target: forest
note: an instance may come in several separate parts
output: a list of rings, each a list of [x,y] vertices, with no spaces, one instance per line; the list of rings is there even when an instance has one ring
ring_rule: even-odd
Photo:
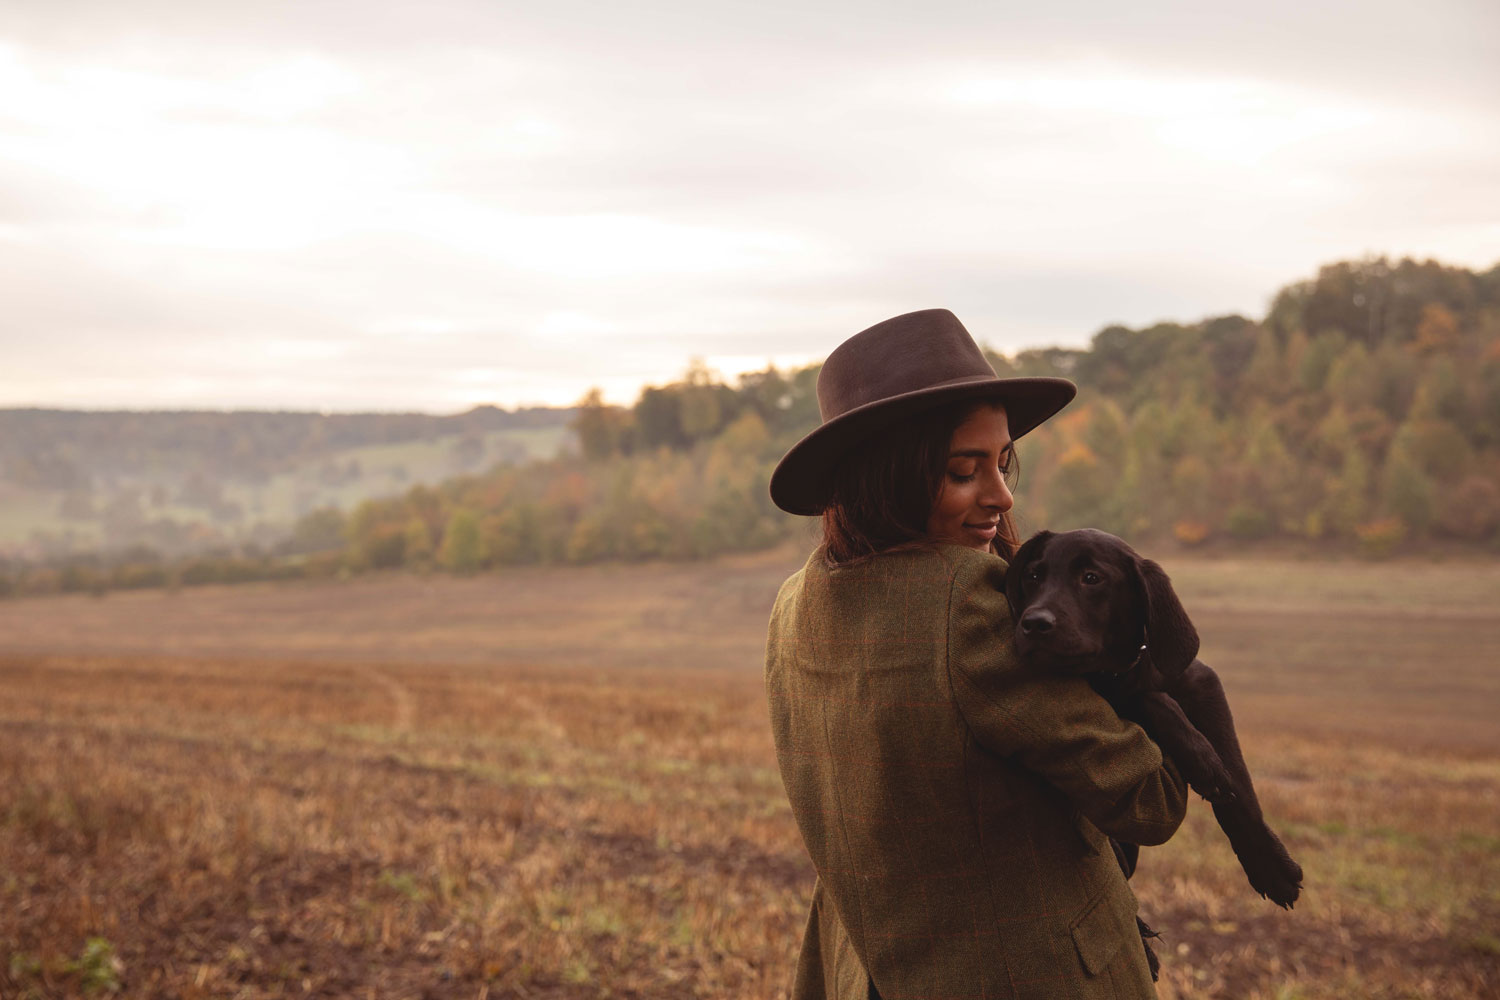
[[[1021,440],[1016,512],[1023,532],[1098,526],[1142,545],[1242,547],[1268,545],[1381,557],[1433,545],[1500,552],[1500,265],[1482,273],[1423,260],[1373,258],[1325,265],[1314,278],[1282,288],[1261,320],[1232,315],[1140,328],[1106,327],[1083,349],[1049,347],[988,356],[1000,375],[1070,377],[1080,396],[1063,414]],[[507,464],[344,509],[328,507],[308,512],[281,544],[257,552],[225,551],[176,560],[95,556],[46,566],[12,566],[0,586],[13,591],[88,589],[343,574],[399,568],[470,573],[516,564],[685,559],[769,547],[809,532],[808,522],[779,512],[766,495],[770,472],[786,448],[817,423],[816,365],[788,372],[770,368],[728,381],[696,362],[676,382],[645,388],[631,407],[607,405],[595,389],[582,398],[571,420],[579,449],[552,459]]]

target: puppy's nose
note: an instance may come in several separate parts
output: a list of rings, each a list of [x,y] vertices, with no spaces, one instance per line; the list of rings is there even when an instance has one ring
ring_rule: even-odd
[[[1021,630],[1024,634],[1031,635],[1045,634],[1051,631],[1056,623],[1055,616],[1049,611],[1042,609],[1034,609],[1026,611],[1020,621]]]

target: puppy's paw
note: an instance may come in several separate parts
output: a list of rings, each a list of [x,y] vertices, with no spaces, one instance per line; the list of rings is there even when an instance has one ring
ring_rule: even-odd
[[[1237,851],[1252,888],[1262,896],[1284,908],[1291,909],[1298,898],[1302,887],[1303,873],[1301,866],[1292,859],[1283,844],[1269,828],[1263,828],[1263,836],[1256,838],[1257,843],[1248,846],[1242,851]]]
[[[1292,909],[1300,895],[1303,875],[1301,867],[1294,861],[1288,859],[1283,863],[1279,863],[1259,873],[1250,879],[1252,887],[1264,897],[1285,909]]]

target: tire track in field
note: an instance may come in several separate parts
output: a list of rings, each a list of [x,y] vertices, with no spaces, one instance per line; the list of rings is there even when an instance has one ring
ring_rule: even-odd
[[[501,685],[496,685],[497,692],[501,692],[503,700],[512,708],[519,710],[519,714],[536,730],[557,744],[565,744],[569,742],[568,730],[533,696]]]
[[[415,698],[410,688],[404,683],[387,673],[377,669],[371,668],[366,671],[367,676],[387,691],[393,701],[393,717],[391,725],[393,729],[403,732],[410,732],[416,719]]]

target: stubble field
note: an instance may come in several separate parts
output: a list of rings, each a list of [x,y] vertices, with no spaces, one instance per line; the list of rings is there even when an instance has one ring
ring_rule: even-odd
[[[765,620],[776,586],[801,556],[781,552],[705,565],[540,569],[466,580],[410,577],[0,602],[0,998],[120,995],[139,997],[783,997],[788,985],[813,877],[776,773],[759,673]],[[1500,565],[1176,561],[1167,564],[1204,638],[1203,657],[1223,675],[1267,814],[1309,874],[1303,900],[1288,914],[1253,895],[1202,802],[1170,845],[1146,851],[1134,884],[1145,917],[1163,932],[1163,998],[1487,997],[1500,995]]]

